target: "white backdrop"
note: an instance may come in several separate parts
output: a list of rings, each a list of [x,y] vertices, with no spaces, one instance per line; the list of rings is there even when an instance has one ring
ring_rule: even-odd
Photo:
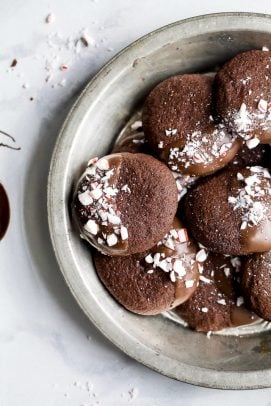
[[[271,13],[271,0],[254,1],[230,0],[203,1],[193,0],[98,0],[56,1],[38,0],[0,0],[0,128],[14,136],[22,150],[18,152],[0,148],[0,181],[7,189],[11,202],[12,218],[8,233],[0,245],[0,406],[51,406],[128,405],[152,406],[169,405],[239,405],[241,401],[247,405],[271,406],[271,390],[240,392],[211,390],[195,387],[170,380],[151,371],[125,356],[102,336],[83,315],[65,285],[54,258],[49,240],[46,217],[46,181],[50,156],[59,128],[72,102],[86,81],[109,59],[122,48],[149,31],[179,19],[206,13],[225,11],[250,11]],[[90,45],[85,48],[75,41],[85,32],[89,37]],[[55,22],[46,25],[45,17],[52,12]],[[14,68],[9,68],[14,58],[18,62]],[[62,65],[67,65],[67,70],[60,70]]]

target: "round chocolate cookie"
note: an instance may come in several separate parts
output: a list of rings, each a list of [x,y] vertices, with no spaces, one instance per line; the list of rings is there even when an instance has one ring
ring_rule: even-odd
[[[271,142],[271,51],[252,50],[237,55],[223,66],[221,70],[217,73],[215,80],[216,109],[219,116],[230,132],[237,134],[245,140],[249,148],[255,147],[259,142],[266,143]]]
[[[127,255],[144,251],[155,245],[166,233],[170,228],[177,209],[177,187],[171,171],[162,163],[150,156],[143,154],[119,153],[110,155],[100,159],[95,158],[90,161],[87,168],[77,183],[73,201],[73,212],[81,232],[81,236],[102,252],[111,255]]]
[[[199,277],[198,266],[196,259],[198,249],[195,243],[188,238],[187,231],[176,218],[172,227],[165,237],[154,247],[146,252],[123,257],[117,256],[106,256],[98,252],[94,253],[94,259],[98,275],[106,287],[116,300],[129,310],[136,313],[147,315],[154,315],[173,308],[182,303],[189,298],[196,289]]]
[[[246,304],[260,317],[271,322],[271,303],[270,299],[271,295],[271,251],[269,251],[264,253],[251,255],[244,260],[242,277],[241,280],[241,285]]]
[[[240,146],[240,141],[234,136],[228,134],[223,124],[215,124],[212,114],[212,77],[196,74],[173,76],[156,86],[148,96],[144,104],[142,118],[145,135],[147,140],[159,158],[168,164],[172,170],[185,174],[200,176],[212,173],[223,167],[233,159]]]
[[[223,171],[201,180],[186,194],[184,205],[186,220],[193,237],[209,249],[214,252],[231,255],[241,255],[258,252],[263,252],[271,249],[271,182],[270,175],[267,169],[257,166],[239,169]]]
[[[232,258],[221,255],[209,253],[208,257],[203,266],[200,277],[199,286],[187,302],[176,308],[176,312],[188,323],[190,327],[198,331],[204,332],[220,330],[229,327],[235,327],[246,324],[252,323],[257,317],[243,307],[243,297],[238,295],[238,287],[236,279],[236,269],[240,264],[239,257]]]

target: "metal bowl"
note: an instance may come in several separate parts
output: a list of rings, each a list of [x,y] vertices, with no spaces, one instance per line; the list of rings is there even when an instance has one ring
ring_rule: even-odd
[[[231,389],[247,389],[271,386],[271,337],[270,333],[250,334],[245,336],[223,335],[215,335],[210,338],[203,334],[194,332],[163,316],[149,317],[137,316],[123,309],[108,293],[98,279],[92,262],[90,250],[78,237],[71,222],[69,210],[69,199],[74,181],[83,166],[91,156],[100,156],[108,152],[115,138],[151,88],[160,81],[176,73],[207,71],[222,63],[239,52],[256,48],[261,49],[263,45],[271,48],[271,16],[249,13],[222,13],[202,16],[174,23],[149,34],[132,44],[113,59],[98,73],[85,89],[73,107],[65,122],[56,144],[52,159],[48,184],[48,210],[51,238],[60,267],[68,285],[83,310],[92,322],[114,343],[126,353],[140,362],[161,373],[178,380],[207,387]]]

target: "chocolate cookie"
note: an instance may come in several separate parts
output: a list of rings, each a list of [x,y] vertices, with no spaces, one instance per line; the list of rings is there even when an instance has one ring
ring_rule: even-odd
[[[268,170],[258,166],[240,169],[223,171],[200,181],[186,194],[184,207],[186,219],[192,234],[195,239],[214,252],[231,255],[240,255],[258,252],[263,252],[271,249],[271,180]]]
[[[271,295],[271,251],[269,251],[264,253],[251,255],[244,260],[242,277],[241,282],[244,297],[247,304],[257,315],[266,320],[271,321],[271,303],[270,299]]]
[[[203,270],[200,276],[199,286],[188,301],[176,308],[176,312],[188,323],[190,327],[198,331],[204,332],[220,330],[229,327],[235,327],[253,322],[257,317],[243,307],[243,297],[238,295],[238,288],[236,278],[236,267],[239,267],[241,261],[237,258],[232,258],[221,255],[209,253],[208,257],[203,266]]]
[[[177,190],[174,178],[170,170],[162,163],[150,156],[143,154],[120,153],[107,156],[101,159],[92,159],[89,163],[87,168],[77,183],[73,204],[73,211],[81,232],[81,236],[105,254],[114,255],[127,255],[144,251],[155,245],[167,232],[170,228],[177,209]]]
[[[123,133],[121,133],[113,147],[112,153],[121,152],[139,153],[143,153],[153,155],[148,143],[142,130],[142,122],[137,119],[130,127],[126,128]],[[188,189],[198,178],[193,176],[188,175],[184,175],[177,172],[172,171],[172,175],[173,175],[175,179],[178,192],[178,201],[184,196]]]
[[[271,51],[266,51],[252,50],[237,55],[223,66],[216,76],[215,81],[216,108],[218,114],[230,132],[237,134],[245,140],[249,148],[255,147],[259,142],[266,143],[271,142]]]
[[[147,315],[154,315],[170,309],[187,300],[196,289],[199,276],[198,267],[199,261],[205,259],[201,253],[197,254],[198,248],[195,243],[188,238],[187,231],[176,218],[172,227],[165,237],[155,247],[143,253],[123,257],[115,256],[106,256],[98,252],[95,253],[94,258],[97,273],[104,284],[117,301],[129,310],[136,313]]]
[[[196,74],[174,76],[164,81],[154,88],[148,96],[143,107],[143,127],[147,141],[160,159],[167,163],[172,170],[191,175],[200,176],[212,173],[225,166],[236,154],[241,144],[235,137],[228,134],[223,124],[215,124],[212,114],[212,77]]]

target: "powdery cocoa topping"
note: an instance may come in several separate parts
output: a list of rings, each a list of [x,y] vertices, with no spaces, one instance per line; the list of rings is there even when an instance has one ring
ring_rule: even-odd
[[[268,210],[266,206],[265,197],[271,195],[270,182],[265,180],[271,178],[269,171],[263,167],[257,166],[247,168],[248,172],[248,177],[239,172],[237,174],[237,178],[243,185],[237,196],[229,196],[228,200],[233,206],[233,210],[242,210],[242,222],[240,227],[243,231],[248,227],[252,227],[257,226],[260,222],[264,220]]]
[[[104,246],[117,248],[119,251],[125,250],[128,238],[128,230],[121,220],[121,213],[116,210],[116,196],[120,191],[115,187],[118,177],[118,173],[121,162],[120,156],[111,155],[109,158],[94,158],[89,161],[88,166],[79,181],[79,185],[77,195],[78,200],[80,203],[79,212],[79,216],[83,223],[80,227],[82,233],[81,237],[88,240],[102,251]],[[129,185],[125,185],[121,188],[121,192],[130,193]]]

